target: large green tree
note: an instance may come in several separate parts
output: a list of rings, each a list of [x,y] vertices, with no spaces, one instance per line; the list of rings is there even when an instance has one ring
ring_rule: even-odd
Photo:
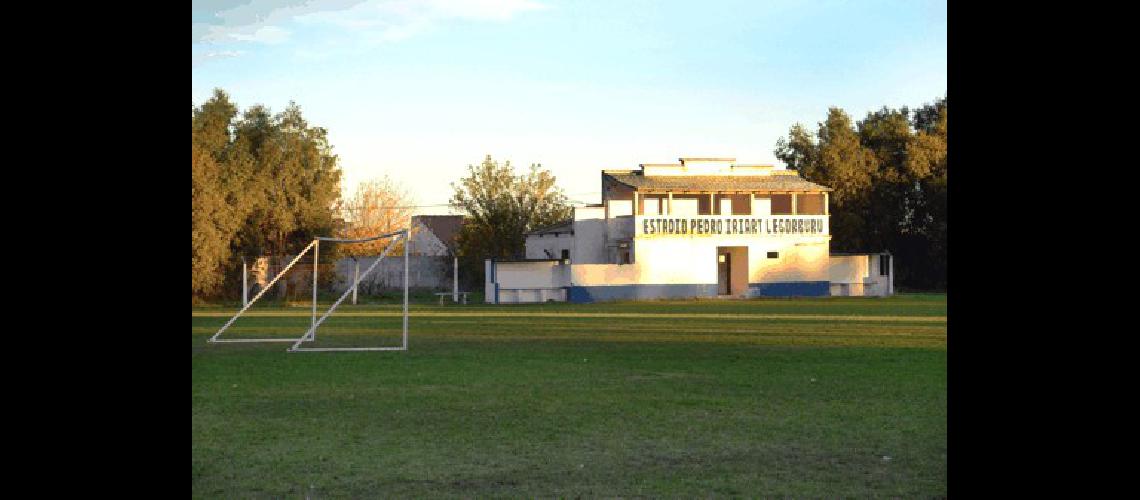
[[[832,187],[831,205],[832,250],[838,252],[860,252],[888,250],[898,257],[897,278],[901,284],[925,288],[944,288],[946,283],[946,100],[942,99],[915,110],[883,108],[872,112],[856,124],[840,108],[831,108],[814,135],[798,123],[792,126],[787,137],[778,139],[775,153],[789,168],[797,170],[807,179]]]
[[[248,109],[236,120],[238,111],[222,90],[216,90],[212,99],[193,111],[194,221],[193,296],[198,297],[215,295],[222,289],[233,292],[240,279],[240,256],[277,256],[278,265],[287,255],[299,252],[315,235],[331,235],[336,227],[341,175],[337,156],[332,153],[325,129],[308,125],[297,105],[291,102],[284,111],[275,115],[266,107],[257,105]],[[321,260],[330,259],[333,255],[323,255]]]
[[[222,284],[224,270],[231,255],[231,244],[246,214],[242,201],[244,184],[249,175],[232,167],[231,128],[238,110],[223,91],[216,90],[210,100],[192,110],[192,297],[214,295]]]
[[[489,258],[519,258],[525,254],[525,233],[534,229],[564,221],[572,216],[572,210],[563,191],[556,186],[556,179],[549,171],[534,163],[525,173],[516,174],[509,161],[499,164],[489,154],[480,165],[468,165],[468,176],[452,184],[454,192],[450,202],[466,213],[466,221],[457,237],[458,252],[464,261],[464,269],[470,270],[469,284],[478,283],[483,272],[483,260]]]

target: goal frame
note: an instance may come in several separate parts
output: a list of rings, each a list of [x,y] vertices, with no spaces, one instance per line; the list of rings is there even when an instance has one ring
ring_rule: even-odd
[[[308,245],[251,300],[217,331],[214,335],[207,339],[207,343],[238,343],[289,342],[293,343],[287,352],[342,352],[365,351],[406,351],[408,347],[409,264],[408,242],[410,241],[410,227],[372,237],[359,239],[348,239],[328,237],[317,237]],[[404,262],[404,283],[402,341],[400,347],[342,347],[314,348],[302,347],[303,342],[313,342],[316,338],[316,330],[324,321],[359,285],[362,280],[395,248],[395,244],[400,241],[405,241]],[[217,338],[225,331],[301,259],[310,250],[314,251],[312,311],[312,320],[310,328],[299,338],[275,338],[223,339]],[[319,249],[321,241],[341,243],[362,243],[385,238],[392,238],[378,258],[362,273],[358,275],[353,283],[331,307],[318,319],[316,313],[317,305]]]
[[[304,352],[359,352],[382,351],[406,351],[408,347],[409,268],[409,255],[410,227],[393,232],[369,238],[359,239],[345,239],[322,237],[316,240],[345,243],[361,243],[389,237],[394,238],[380,255],[364,272],[359,274],[351,287],[348,288],[320,318],[316,318],[316,296],[314,290],[313,313],[313,323],[309,330],[286,351],[293,353]],[[303,342],[316,340],[316,330],[351,293],[356,289],[361,281],[378,266],[381,261],[395,248],[395,244],[401,240],[405,241],[404,258],[404,284],[402,334],[402,344],[398,347],[302,347]],[[314,284],[316,281],[316,275],[314,270]]]

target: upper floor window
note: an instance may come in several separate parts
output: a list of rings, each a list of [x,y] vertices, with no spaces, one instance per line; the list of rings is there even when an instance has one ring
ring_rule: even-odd
[[[793,215],[792,202],[792,195],[788,194],[772,194],[770,198],[771,202],[771,215]]]
[[[796,195],[796,213],[803,215],[825,215],[824,196],[822,193],[806,193]]]

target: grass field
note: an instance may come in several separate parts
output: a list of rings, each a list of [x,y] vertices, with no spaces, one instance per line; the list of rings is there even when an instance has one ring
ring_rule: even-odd
[[[192,484],[194,497],[505,497],[882,496],[925,497],[946,495],[946,304],[945,295],[904,295],[894,297],[521,305],[517,306],[413,304],[409,352],[286,354],[287,344],[207,344],[205,340],[235,312],[235,308],[194,308],[192,314]],[[399,305],[343,306],[319,334],[322,342],[399,344]],[[307,307],[255,309],[233,327],[304,332],[312,314]]]

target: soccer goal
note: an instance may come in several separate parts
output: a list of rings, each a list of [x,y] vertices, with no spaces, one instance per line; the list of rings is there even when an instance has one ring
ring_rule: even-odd
[[[349,295],[354,293],[360,285],[402,241],[407,245],[410,233],[409,229],[402,229],[397,231],[363,239],[348,239],[325,237],[316,238],[285,266],[247,303],[212,336],[208,339],[208,343],[239,343],[284,342],[292,343],[287,352],[338,352],[361,351],[400,351],[408,349],[409,252],[405,250],[402,277],[403,298],[401,341],[400,346],[368,347],[346,346],[324,347],[308,347],[303,344],[316,342],[318,329],[333,313]],[[306,330],[298,337],[291,336],[283,337],[221,338],[222,334],[253,306],[300,262],[311,251],[312,255],[311,260],[312,287],[311,310],[311,319]],[[363,272],[354,275],[351,283],[328,309],[318,318],[318,286],[320,275],[319,257],[322,242],[338,244],[359,244],[385,239],[389,240],[383,250]]]

